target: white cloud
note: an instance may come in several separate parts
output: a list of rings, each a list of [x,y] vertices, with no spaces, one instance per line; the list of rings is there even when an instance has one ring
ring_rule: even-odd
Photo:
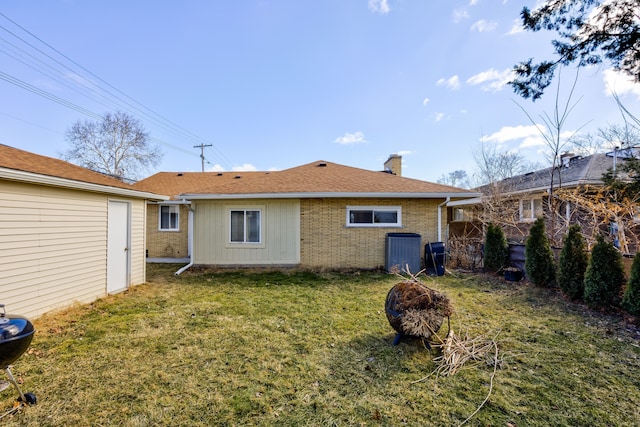
[[[409,150],[402,150],[395,153],[400,156],[404,156],[413,154],[413,152]]]
[[[496,92],[502,90],[506,84],[514,78],[513,71],[512,69],[507,69],[500,71],[490,68],[490,69],[477,74],[466,80],[467,84],[474,85],[481,85],[481,89],[485,91],[491,91]]]
[[[484,32],[492,31],[496,29],[498,24],[497,23],[497,22],[492,21],[480,20],[471,25],[471,30],[473,31]]]
[[[425,98],[422,103],[423,103],[423,106],[426,106],[430,101],[430,99],[429,98]]]
[[[390,12],[390,8],[387,0],[369,0],[368,3],[369,10],[373,12],[374,13],[378,13],[384,15],[388,14]]]
[[[486,142],[494,142],[498,147],[503,148],[507,146],[507,143],[516,142],[519,149],[525,149],[537,147],[542,147],[538,150],[542,153],[546,150],[545,146],[549,144],[541,133],[546,131],[544,125],[538,124],[536,125],[520,126],[504,126],[498,131],[490,135],[482,137],[479,141]],[[565,142],[576,134],[574,130],[561,132],[560,139]]]
[[[525,31],[524,27],[523,27],[521,19],[514,19],[511,28],[507,34],[508,35],[513,35],[517,34],[522,33]]]
[[[247,163],[244,164],[239,166],[234,166],[230,169],[236,172],[255,171],[259,170],[254,165]],[[226,170],[223,166],[219,164],[216,164],[206,170],[209,172],[226,172]]]
[[[441,121],[445,118],[445,114],[441,112],[435,114],[434,119],[436,122],[440,122]]]
[[[603,80],[605,84],[605,88],[604,91],[606,96],[612,96],[614,93],[620,96],[628,94],[634,95],[640,99],[640,84],[634,82],[633,78],[624,74],[611,69],[608,69],[603,72]]]
[[[469,4],[470,6],[474,6],[474,5],[478,4],[479,0],[470,0]]]
[[[239,166],[234,166],[233,165],[232,170],[236,172],[249,171],[257,171],[257,169],[254,165],[247,163],[244,164]]]
[[[335,139],[335,143],[346,145],[352,144],[365,143],[367,142],[363,133],[363,132],[358,131],[354,133],[346,133],[342,136]]]
[[[445,86],[453,90],[456,90],[460,88],[459,76],[455,75],[448,79],[440,78],[436,83],[437,86]]]
[[[457,8],[453,10],[453,21],[454,23],[458,23],[462,21],[470,18],[470,16],[466,9],[467,8]]]
[[[494,142],[499,145],[503,145],[508,142],[515,141],[521,141],[520,146],[523,147],[530,147],[544,144],[544,140],[536,126],[532,125],[524,126],[520,125],[515,127],[509,126],[504,126],[499,131],[487,136],[483,136],[480,140],[483,142]]]

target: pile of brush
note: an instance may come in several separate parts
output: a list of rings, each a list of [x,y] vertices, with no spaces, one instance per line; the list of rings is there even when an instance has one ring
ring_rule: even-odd
[[[501,362],[498,358],[498,349],[495,339],[488,339],[483,336],[472,337],[467,333],[462,336],[457,335],[451,331],[445,339],[443,343],[438,345],[441,350],[441,354],[433,360],[437,366],[437,374],[445,376],[453,375],[465,365],[475,365],[499,366]]]
[[[413,278],[401,282],[392,287],[388,293],[385,304],[385,310],[389,323],[397,333],[394,345],[397,345],[401,338],[405,336],[420,338],[427,344],[427,340],[438,332],[445,318],[449,318],[453,312],[453,307],[448,297],[444,294],[428,287],[417,279]]]

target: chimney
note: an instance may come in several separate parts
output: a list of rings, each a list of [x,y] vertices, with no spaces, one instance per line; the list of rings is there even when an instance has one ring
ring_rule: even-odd
[[[384,168],[385,172],[388,172],[398,176],[402,176],[402,156],[395,154],[391,154],[388,160],[384,164]]]
[[[560,155],[561,165],[561,166],[568,167],[571,160],[571,158],[575,156],[575,154],[571,152],[565,152]]]

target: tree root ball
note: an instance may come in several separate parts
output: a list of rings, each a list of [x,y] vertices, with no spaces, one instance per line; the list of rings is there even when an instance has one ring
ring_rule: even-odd
[[[445,318],[450,317],[453,312],[453,307],[448,297],[444,294],[428,287],[424,284],[416,280],[409,280],[398,283],[391,288],[386,297],[385,310],[388,321],[394,330],[400,335],[421,338],[425,341],[438,332]]]

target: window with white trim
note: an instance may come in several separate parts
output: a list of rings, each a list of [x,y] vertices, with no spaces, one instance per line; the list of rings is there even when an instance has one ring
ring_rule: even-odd
[[[261,243],[261,210],[257,209],[232,209],[229,211],[230,225],[230,234],[229,238],[231,243]]]
[[[542,207],[543,206],[541,198],[533,198],[529,199],[522,199],[520,202],[520,221],[534,221],[543,214]]]
[[[402,212],[400,206],[383,206],[377,207],[355,206],[348,206],[346,222],[348,227],[398,227],[402,225]]]
[[[179,231],[179,205],[159,205],[159,231]]]

